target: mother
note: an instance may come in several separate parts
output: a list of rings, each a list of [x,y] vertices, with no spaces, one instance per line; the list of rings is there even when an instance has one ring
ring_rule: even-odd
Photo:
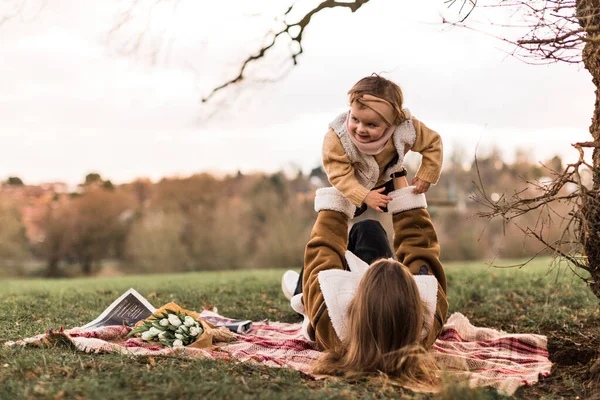
[[[318,215],[305,251],[304,267],[296,291],[302,291],[292,298],[292,307],[306,317],[303,326],[306,338],[315,341],[318,347],[325,352],[315,367],[314,373],[341,375],[352,377],[382,373],[400,380],[426,384],[435,381],[434,363],[425,350],[431,347],[440,333],[447,316],[446,283],[445,273],[439,259],[440,249],[436,233],[428,213],[424,194],[415,194],[404,178],[401,188],[389,193],[392,198],[388,205],[388,212],[393,214],[393,254],[384,231],[378,222],[371,220],[361,221],[353,226],[348,240],[348,220],[354,215],[354,206],[333,188],[318,189],[314,203]],[[284,276],[282,284],[284,292],[292,290],[290,285],[299,274],[289,271]],[[360,261],[352,252],[360,256],[364,261]]]

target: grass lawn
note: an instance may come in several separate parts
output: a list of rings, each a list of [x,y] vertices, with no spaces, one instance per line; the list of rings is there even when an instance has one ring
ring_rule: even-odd
[[[368,398],[401,397],[410,393],[365,382],[352,384],[342,380],[314,381],[292,370],[263,368],[239,363],[167,358],[139,358],[110,354],[92,355],[58,347],[50,349],[10,348],[0,346],[0,399],[39,398],[67,399],[74,398],[100,399],[243,398]],[[531,332],[548,335],[551,358],[555,365],[552,374],[533,387],[521,388],[516,394],[516,398],[588,398],[594,394],[600,396],[600,380],[591,376],[589,370],[600,349],[600,311],[598,300],[572,272],[558,268],[550,269],[551,259],[538,259],[520,270],[491,268],[481,263],[447,263],[449,312],[461,311],[476,325],[523,333]],[[265,319],[293,322],[299,321],[281,293],[279,283],[283,270],[233,271],[59,280],[3,280],[0,284],[0,342],[32,336],[51,328],[81,326],[98,316],[109,304],[131,286],[157,307],[172,300],[185,308],[199,311],[209,305],[217,306],[221,314],[231,317],[256,320]],[[439,398],[502,398],[493,390],[471,390],[453,384]]]

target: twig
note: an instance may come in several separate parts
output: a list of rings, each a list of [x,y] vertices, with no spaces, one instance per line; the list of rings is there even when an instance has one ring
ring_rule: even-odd
[[[303,35],[306,28],[310,23],[313,16],[323,10],[329,8],[343,7],[348,8],[353,12],[357,11],[361,6],[369,2],[369,0],[356,0],[352,3],[348,3],[331,0],[325,0],[313,9],[309,11],[297,23],[290,23],[284,22],[284,27],[278,31],[273,33],[273,37],[269,44],[263,46],[254,54],[247,57],[243,62],[238,73],[235,77],[212,89],[209,94],[202,99],[203,104],[209,100],[219,91],[231,85],[241,82],[245,77],[246,68],[252,63],[265,57],[271,48],[272,49],[282,35],[287,35],[291,40],[297,44],[299,50],[291,52],[291,57],[294,67],[298,62],[298,58],[304,51],[302,44]],[[284,20],[294,8],[295,4],[292,4],[284,14]],[[298,30],[297,34],[293,35],[291,31]]]

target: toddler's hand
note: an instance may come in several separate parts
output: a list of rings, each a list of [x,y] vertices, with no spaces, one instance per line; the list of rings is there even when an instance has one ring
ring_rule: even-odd
[[[427,192],[430,186],[430,183],[426,182],[415,177],[412,181],[411,184],[415,186],[415,189],[413,189],[413,193],[419,194]]]
[[[385,207],[392,199],[391,197],[381,193],[386,189],[383,187],[376,190],[373,190],[369,192],[364,201],[367,205],[377,211],[382,213],[384,211],[379,207]]]

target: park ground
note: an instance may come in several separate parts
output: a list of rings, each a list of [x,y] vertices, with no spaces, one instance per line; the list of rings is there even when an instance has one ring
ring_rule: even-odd
[[[133,357],[111,354],[92,355],[61,347],[47,349],[9,348],[0,345],[0,399],[42,398],[57,399],[101,399],[242,398],[356,398],[423,397],[400,389],[370,382],[353,383],[338,379],[315,381],[300,373],[286,369],[273,369],[231,362],[169,358]],[[518,389],[515,398],[600,398],[600,376],[590,371],[600,352],[600,302],[571,271],[547,258],[540,258],[521,268],[494,268],[483,262],[447,263],[450,312],[463,312],[475,326],[491,327],[513,333],[534,333],[547,335],[550,358],[554,364],[552,373],[533,386]],[[3,280],[0,284],[0,343],[41,333],[51,328],[80,326],[94,319],[114,300],[132,286],[156,306],[173,301],[187,309],[198,310],[215,305],[221,314],[235,318],[295,322],[299,320],[281,293],[279,282],[283,270],[272,269],[75,279],[49,280]],[[444,392],[433,398],[504,398],[492,389],[469,389],[457,383],[449,383]],[[498,266],[512,262],[496,262]]]

